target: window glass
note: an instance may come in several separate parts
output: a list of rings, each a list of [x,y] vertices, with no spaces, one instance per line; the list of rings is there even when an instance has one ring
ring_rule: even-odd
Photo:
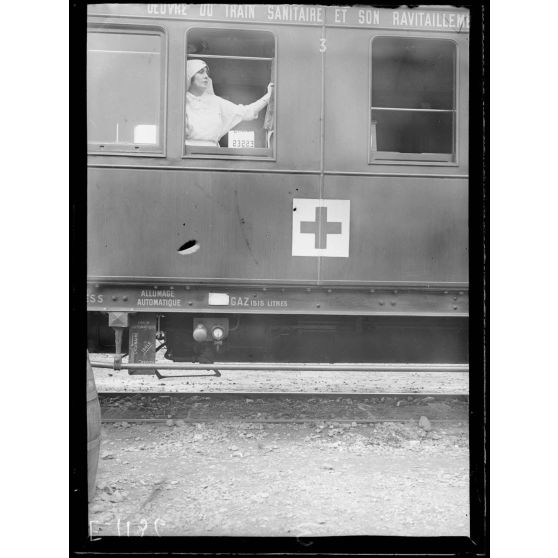
[[[191,29],[187,35],[187,54],[185,115],[185,143],[186,155],[235,156],[268,157],[273,155],[275,126],[274,109],[275,102],[274,87],[267,87],[274,81],[275,39],[271,32],[228,29]],[[195,74],[199,72],[207,74],[210,83],[201,79],[197,83]]]
[[[446,161],[452,160],[455,150],[455,44],[447,40],[383,37],[377,37],[372,42],[372,73],[371,148],[374,159],[396,159]]]
[[[159,34],[91,31],[88,35],[87,82],[88,142],[97,148],[110,151],[161,151],[162,95],[162,38]]]

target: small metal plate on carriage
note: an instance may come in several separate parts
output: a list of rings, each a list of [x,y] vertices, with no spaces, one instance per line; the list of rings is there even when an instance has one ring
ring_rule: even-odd
[[[208,295],[208,305],[221,306],[228,306],[230,302],[230,296],[226,293],[214,293],[210,292]]]
[[[129,345],[129,364],[151,363],[155,363],[156,343],[156,323],[155,316],[130,316]],[[146,374],[148,375],[155,374],[155,370],[149,369],[147,370],[130,370],[130,374]]]
[[[231,148],[255,148],[255,135],[254,131],[231,130],[228,135],[228,146]]]

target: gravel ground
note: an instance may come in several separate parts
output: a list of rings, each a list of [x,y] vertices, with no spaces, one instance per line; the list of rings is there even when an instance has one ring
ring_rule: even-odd
[[[468,402],[464,399],[456,399],[452,396],[439,398],[431,396],[379,397],[365,397],[293,396],[277,396],[247,397],[235,394],[211,395],[213,396],[176,394],[154,395],[133,393],[119,394],[104,393],[100,395],[103,419],[117,420],[150,419],[184,419],[191,422],[224,421],[284,421],[293,419],[311,421],[338,420],[352,421],[397,420],[419,420],[422,415],[431,420],[449,420],[466,422],[468,418]]]
[[[460,422],[436,426],[414,422],[368,425],[325,423],[306,425],[252,424],[248,423],[182,424],[177,420],[173,426],[119,423],[103,426],[96,495],[90,506],[90,531],[92,536],[308,536],[371,535],[434,536],[469,536],[469,503],[468,426]]]
[[[293,398],[238,399],[215,401],[203,397],[204,391],[284,392],[409,393],[468,393],[468,373],[259,372],[223,372],[220,378],[168,378],[160,380],[154,376],[130,375],[125,371],[94,369],[98,392],[190,392],[202,394],[171,405],[169,424],[104,424],[96,495],[89,508],[91,536],[331,536],[346,535],[469,536],[469,467],[467,405],[461,401],[433,401],[423,397],[353,399],[343,398],[302,402]],[[308,410],[319,406],[320,422],[303,424],[252,424],[239,419],[317,417]],[[410,422],[368,424],[332,422],[350,417],[406,419]],[[220,420],[215,423],[184,423],[179,417],[202,420],[212,414]],[[145,404],[123,402],[126,411],[144,413]],[[419,422],[421,416],[437,419],[452,419],[451,423]],[[92,354],[90,360],[113,361],[110,354]],[[110,408],[110,398],[103,405],[105,419]]]
[[[186,391],[195,393],[236,391],[257,392],[279,391],[288,392],[399,393],[440,393],[469,394],[468,373],[420,372],[378,373],[356,372],[311,372],[223,371],[221,377],[171,378],[159,379],[154,375],[129,375],[126,370],[116,371],[108,369],[94,368],[95,383],[99,392],[182,392]],[[90,354],[90,361],[112,362],[112,356],[108,354]],[[183,372],[198,375],[208,373],[201,371]],[[158,353],[157,361],[166,361]],[[165,371],[170,374],[179,374],[175,371]]]

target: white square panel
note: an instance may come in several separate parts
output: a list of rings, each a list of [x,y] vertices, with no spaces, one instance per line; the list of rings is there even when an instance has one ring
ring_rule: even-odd
[[[350,204],[350,200],[312,199],[293,198],[292,256],[349,257]]]

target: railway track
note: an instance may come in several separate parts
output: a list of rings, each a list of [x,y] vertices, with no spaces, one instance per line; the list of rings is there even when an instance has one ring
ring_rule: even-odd
[[[366,373],[377,372],[430,372],[461,373],[470,371],[468,364],[412,363],[321,363],[256,363],[248,362],[244,363],[230,362],[202,363],[184,363],[157,361],[153,363],[138,363],[132,364],[116,359],[109,361],[92,360],[91,364],[93,368],[100,368],[116,370],[127,369],[133,371],[153,371],[159,378],[170,378],[191,377],[191,374],[175,375],[162,375],[157,372],[161,370],[188,371],[213,371],[220,375],[220,371],[235,372],[257,371],[290,372],[362,372]]]
[[[263,397],[274,395],[285,397],[294,397],[299,394],[352,397],[358,394],[372,396],[376,394],[421,395],[454,394],[467,395],[469,391],[469,373],[467,364],[417,363],[351,363],[322,365],[315,363],[216,363],[209,365],[196,363],[197,368],[191,370],[192,363],[170,363],[181,368],[168,371],[162,369],[167,361],[156,361],[151,370],[161,368],[159,375],[145,374],[143,370],[126,370],[127,363],[123,363],[123,370],[115,370],[109,354],[93,354],[91,359],[98,391],[103,392],[155,393],[162,392],[182,394],[209,394],[216,393],[241,395],[246,392]],[[213,370],[207,370],[208,366],[220,371],[218,377]]]
[[[327,422],[342,424],[371,424],[383,422],[405,422],[419,420],[421,416],[427,416],[430,422],[436,423],[468,421],[468,396],[461,394],[374,393],[265,393],[259,392],[195,393],[121,393],[99,393],[103,423],[168,423],[170,427],[175,424],[213,423],[224,422],[262,424],[297,424]]]

